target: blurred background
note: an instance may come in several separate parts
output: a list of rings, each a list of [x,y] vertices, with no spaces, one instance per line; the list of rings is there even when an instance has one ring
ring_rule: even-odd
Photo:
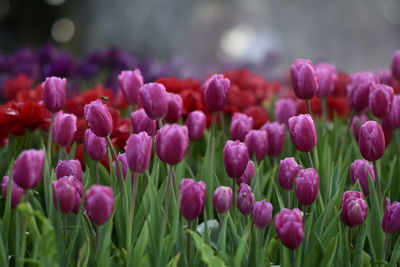
[[[365,70],[375,70],[388,67],[393,51],[400,47],[400,0],[338,0],[332,1],[310,0],[182,0],[148,0],[144,1],[126,0],[0,0],[0,53],[7,55],[24,46],[35,48],[45,43],[54,43],[57,47],[68,50],[79,58],[83,58],[92,51],[112,46],[122,48],[132,52],[137,58],[154,58],[161,61],[185,62],[193,68],[187,70],[186,77],[200,70],[211,70],[219,65],[226,66],[240,64],[255,66],[262,70],[267,77],[275,77],[296,58],[309,58],[316,61],[321,60],[330,60],[341,69],[348,71]]]

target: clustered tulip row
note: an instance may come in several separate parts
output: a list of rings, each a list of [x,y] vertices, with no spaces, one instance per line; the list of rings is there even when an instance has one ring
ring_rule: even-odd
[[[380,83],[375,74],[367,72],[353,74],[347,88],[348,105],[353,109],[345,132],[329,145],[338,147],[338,157],[346,156],[346,145],[353,146],[346,138],[352,132],[360,154],[365,159],[356,159],[349,165],[350,183],[328,182],[332,185],[326,192],[321,189],[330,179],[319,163],[317,147],[321,141],[327,143],[333,127],[346,124],[340,121],[327,122],[326,102],[338,77],[336,67],[328,63],[313,64],[310,60],[297,59],[290,68],[293,91],[297,98],[307,101],[307,113],[298,115],[295,101],[289,98],[276,99],[274,121],[270,121],[255,130],[252,116],[237,112],[232,116],[229,126],[229,141],[226,136],[223,112],[231,85],[230,80],[221,74],[214,74],[203,83],[204,102],[211,115],[211,130],[207,131],[207,116],[202,110],[193,111],[184,116],[183,101],[179,94],[169,93],[161,82],[145,83],[139,69],[122,71],[118,77],[120,88],[126,101],[132,110],[129,115],[131,128],[123,151],[117,151],[110,137],[113,131],[113,118],[106,103],[107,98],[95,100],[84,106],[83,112],[88,126],[84,134],[84,149],[91,165],[84,165],[70,153],[77,128],[77,116],[63,112],[66,99],[67,78],[49,77],[42,84],[44,105],[50,113],[47,144],[42,143],[40,149],[26,149],[20,152],[2,182],[2,192],[13,213],[38,209],[36,188],[42,186],[47,200],[52,200],[53,207],[42,208],[41,212],[53,220],[57,210],[64,216],[83,216],[89,220],[75,227],[87,229],[98,240],[93,247],[96,252],[110,251],[112,246],[117,247],[122,255],[107,258],[119,257],[127,266],[139,261],[145,250],[158,250],[157,259],[145,259],[147,264],[162,266],[167,261],[173,266],[191,266],[202,261],[211,266],[239,265],[267,266],[273,263],[299,265],[307,263],[307,254],[313,254],[311,245],[318,232],[338,251],[339,243],[336,233],[344,240],[349,241],[348,250],[354,250],[353,265],[364,259],[365,224],[378,229],[377,233],[369,229],[368,240],[382,238],[386,232],[384,252],[370,244],[366,250],[373,254],[373,264],[386,261],[388,254],[392,256],[391,262],[398,263],[400,242],[389,238],[400,230],[400,202],[390,202],[389,196],[398,196],[383,184],[382,168],[378,167],[388,145],[383,128],[393,130],[400,128],[400,99],[391,86]],[[229,224],[243,225],[243,220],[254,232],[243,229],[237,250],[243,249],[249,235],[257,241],[257,246],[249,242],[248,261],[236,260],[245,256],[235,253],[233,261],[219,254],[220,245],[225,235],[224,248],[231,246],[226,242],[238,234]],[[344,225],[361,235],[359,241],[351,236],[344,239],[341,226],[334,225],[328,234],[322,231],[326,227],[317,220],[318,229],[313,229],[312,220],[336,207],[340,210],[340,218]],[[187,251],[175,257],[165,252],[171,247],[182,248],[184,242],[181,237],[163,248],[163,243],[171,242],[173,230],[183,231],[187,226]],[[324,119],[315,123],[309,100],[317,96],[324,102]],[[148,207],[140,205],[153,197],[157,197],[163,215],[158,227],[154,228],[154,206]],[[22,267],[25,256],[38,262],[36,247],[32,248],[32,253],[19,252],[19,257],[11,258],[12,263]],[[393,56],[392,73],[394,79],[400,79],[400,51]],[[60,244],[75,242],[78,234],[70,236],[57,235],[58,250],[63,250]],[[280,248],[279,259],[273,259],[274,233],[285,248]],[[212,236],[213,218],[218,218],[219,235],[216,242]],[[84,236],[78,250],[72,249],[78,255],[88,254]],[[200,159],[193,150],[196,145],[208,147]],[[108,155],[110,163],[109,171],[98,163]],[[277,161],[284,152],[285,144],[287,148],[294,144],[290,155]],[[27,248],[25,234],[27,225],[23,223],[22,248]],[[139,240],[150,239],[148,247],[138,248]],[[223,161],[224,174],[233,180],[219,178],[222,172],[218,163]],[[262,170],[269,167],[272,180],[267,181]],[[101,265],[104,258],[100,252],[92,261]],[[185,221],[170,217],[177,209]],[[72,217],[66,217],[62,230],[66,231]],[[332,158],[328,165],[332,168],[341,160]],[[166,169],[166,177],[161,177],[160,166]],[[57,144],[58,158],[53,153],[55,149],[53,142]],[[198,178],[192,170],[202,169]],[[181,173],[190,173],[192,178],[184,178]],[[29,220],[26,215],[17,218],[21,221]],[[193,254],[192,241],[197,249],[197,254]],[[60,265],[75,265],[65,260]],[[117,244],[122,235],[125,244]],[[138,216],[145,218],[140,222],[134,219]],[[251,261],[253,250],[257,261]],[[334,195],[342,201],[337,204]],[[1,253],[6,251],[2,242]],[[284,259],[286,254],[290,254],[289,260]],[[336,264],[342,261],[339,254]]]

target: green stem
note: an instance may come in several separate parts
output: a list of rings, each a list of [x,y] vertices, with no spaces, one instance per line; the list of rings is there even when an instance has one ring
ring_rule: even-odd
[[[384,254],[383,252],[384,258],[384,260],[386,260],[388,251],[389,251],[390,239],[391,235],[387,234],[385,234],[384,249]]]
[[[119,173],[119,177],[121,177],[122,182],[123,180],[123,175],[121,163],[118,158],[117,155],[117,154],[114,148],[111,140],[109,136],[107,136],[106,139],[107,144],[115,161],[117,164],[117,172]]]
[[[163,127],[163,123],[161,118],[159,119],[157,119],[157,121],[159,129],[161,129]]]
[[[312,117],[312,111],[310,101],[310,99],[306,99],[305,102],[306,100],[307,112],[307,113],[311,115]]]
[[[212,117],[211,132],[209,140],[211,148],[210,149],[208,157],[209,159],[209,165],[208,163],[209,169],[209,173],[207,178],[206,181],[208,181],[207,186],[208,189],[209,187],[209,190],[207,190],[208,197],[207,198],[207,212],[208,210],[210,216],[213,209],[212,206],[212,197],[211,193],[213,192],[214,169],[214,164],[215,144],[215,135],[216,121],[216,117],[217,113],[213,112]]]
[[[176,200],[177,202],[178,200],[178,196],[179,194],[177,186],[175,173],[174,168],[175,167],[171,165],[170,168],[170,178],[172,181],[173,189],[173,193]]]
[[[187,234],[187,258],[188,266],[190,267],[192,266],[192,262],[190,258],[192,242],[192,239],[189,232]],[[191,230],[192,230],[192,221],[188,222],[188,229]]]
[[[228,139],[227,138],[225,127],[225,121],[224,114],[221,110],[221,112],[219,112],[221,126],[221,130],[223,134],[224,141]]]
[[[290,204],[291,200],[290,202],[291,199],[290,198],[290,193],[291,191],[290,190],[286,190],[287,203],[287,207],[289,210],[291,205]]]
[[[135,179],[133,182],[133,189],[132,193],[130,209],[129,216],[127,232],[127,266],[130,266],[131,262],[132,242],[131,243],[132,237],[132,233],[133,223],[135,211],[136,200],[138,181],[140,179]],[[136,176],[137,178],[139,177],[137,176]]]
[[[308,157],[311,168],[314,168],[313,162],[311,154],[311,151],[307,152]]]
[[[293,249],[290,249],[289,254],[290,252],[290,257],[291,267],[295,267],[295,252],[297,252]]]
[[[383,201],[382,200],[382,196],[381,185],[380,176],[378,172],[377,163],[377,161],[373,161],[373,166],[375,174],[376,182],[375,181],[376,186],[376,190],[378,193],[378,199],[380,204],[380,208],[382,208]]]
[[[54,121],[55,117],[55,113],[52,112],[51,115],[50,123],[49,127],[48,136],[47,144],[47,148],[48,158],[51,166],[51,154],[52,138],[52,134]],[[49,168],[50,170],[52,169],[50,168]]]
[[[95,182],[96,184],[100,184],[100,180],[99,169],[99,162],[97,161],[96,160],[94,168],[95,174],[94,172]]]

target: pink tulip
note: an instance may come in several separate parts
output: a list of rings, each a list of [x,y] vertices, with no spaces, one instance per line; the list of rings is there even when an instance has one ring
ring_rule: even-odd
[[[61,110],[64,106],[66,98],[66,86],[67,80],[64,78],[52,77],[48,77],[40,86],[44,89],[43,94],[43,100],[44,104],[49,111],[53,112],[57,112]]]

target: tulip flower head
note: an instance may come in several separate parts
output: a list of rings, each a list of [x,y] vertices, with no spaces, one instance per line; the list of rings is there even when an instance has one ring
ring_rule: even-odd
[[[285,142],[285,127],[284,125],[277,122],[267,122],[260,128],[263,130],[267,132],[268,144],[267,151],[267,155],[272,156],[276,156],[280,155],[283,149]]]
[[[139,103],[139,97],[138,93],[139,89],[143,86],[143,77],[140,70],[138,69],[133,70],[135,71],[122,71],[118,77],[119,85],[124,95],[126,101],[131,105],[135,105]]]
[[[231,188],[226,186],[220,186],[214,191],[213,198],[213,202],[215,210],[219,213],[224,213],[228,211],[230,207],[231,206],[233,193]]]
[[[252,213],[255,202],[255,198],[251,188],[250,186],[244,183],[242,183],[239,188],[238,196],[237,201],[237,206],[241,213],[246,216]]]
[[[19,186],[25,189],[32,188],[39,184],[42,178],[44,165],[45,156],[45,152],[42,150],[29,149],[31,150],[24,150],[17,158],[14,164],[12,175],[13,181]]]
[[[400,81],[400,50],[396,50],[393,55],[392,60],[391,68],[392,74],[394,78]]]
[[[146,133],[150,136],[154,136],[156,132],[157,126],[157,121],[150,118],[149,118],[143,108],[141,108],[136,111],[131,113],[131,121],[133,133],[137,134],[143,131],[148,132]]]
[[[93,185],[86,191],[85,198],[85,208],[88,215],[93,224],[100,225],[105,223],[109,220],[112,215],[114,206],[114,197],[113,192],[111,187],[107,186],[97,185]]]
[[[138,134],[132,134],[128,139],[125,147],[127,162],[132,173],[143,173],[148,167],[150,162],[152,149],[152,138],[146,132],[142,132]]]
[[[382,224],[383,231],[388,234],[393,234],[399,231],[400,229],[400,203],[398,202],[394,202],[390,203],[390,199],[386,197],[385,202],[385,209]]]
[[[180,192],[181,196],[180,201],[180,211],[183,217],[188,221],[192,221],[199,217],[204,208],[206,196],[206,184],[202,181],[197,182],[192,179],[186,178],[182,179]]]
[[[351,126],[354,137],[358,143],[359,131],[360,127],[368,120],[367,116],[364,114],[362,114],[358,116],[356,115],[354,116],[352,121]]]
[[[85,149],[88,154],[93,160],[98,161],[99,161],[104,158],[107,152],[107,144],[105,138],[96,135],[89,129],[88,128],[85,132],[85,140],[84,138]]]
[[[259,228],[263,228],[267,227],[270,223],[272,219],[272,215],[273,207],[271,203],[265,200],[263,200],[255,203],[253,209],[253,220],[255,225]]]
[[[238,140],[242,142],[243,142],[246,136],[250,131],[252,128],[253,122],[253,118],[242,113],[237,112],[233,115],[230,127],[230,135],[232,140]]]
[[[316,69],[311,61],[307,59],[297,59],[292,65],[290,70],[291,72],[292,87],[293,87],[295,95],[299,98],[304,100],[313,98],[315,96],[318,89],[318,83],[317,78]]]
[[[297,115],[297,106],[295,102],[291,99],[287,98],[280,98],[282,99],[278,99],[275,103],[275,115],[276,121],[280,122],[279,123],[287,125],[288,121],[289,118],[294,116]]]
[[[320,97],[326,97],[330,95],[333,92],[337,78],[337,73],[336,68],[334,65],[327,63],[322,62],[317,64],[316,69],[316,73],[318,84],[318,89],[316,95]]]
[[[76,121],[77,119],[75,115],[61,112],[58,112],[55,117],[55,119],[53,127],[53,137],[56,143],[61,146],[66,146],[70,145],[73,141],[77,130]]]
[[[201,139],[204,135],[205,130],[206,126],[206,118],[205,114],[201,111],[194,111],[190,113],[189,113],[186,119],[185,123],[188,128],[189,134],[189,139],[192,140],[197,140]]]
[[[293,184],[299,173],[301,169],[301,167],[296,161],[293,157],[289,157],[282,160],[280,162],[278,173],[278,181],[281,187],[285,190],[292,190],[293,186]]]
[[[292,210],[286,209],[284,208],[276,215],[274,221],[277,234],[281,242],[287,247],[291,249],[297,249],[303,241],[304,237],[304,225],[302,217],[302,214],[300,210],[296,208]]]
[[[382,84],[376,84],[371,87],[371,91],[369,97],[369,106],[371,110],[371,111],[376,117],[381,118],[385,117],[390,111],[391,109],[394,97],[394,92],[392,87]]]
[[[236,183],[240,186],[241,183],[245,183],[249,185],[250,185],[250,181],[252,177],[256,174],[256,170],[254,162],[251,160],[249,160],[245,170],[241,177],[236,179]]]
[[[168,111],[168,93],[167,93],[164,85],[159,83],[148,83],[143,86],[139,89],[139,93],[140,101],[148,117],[155,120],[160,119],[166,116]]]
[[[375,181],[375,175],[373,167],[372,163],[371,165],[367,160],[355,160],[350,166],[350,175],[352,183],[353,184],[355,184],[357,180],[358,180],[360,184],[365,195],[368,196],[369,194],[368,180],[370,176],[372,181]]]
[[[182,161],[186,154],[188,149],[189,140],[188,133],[188,128],[185,126],[174,124],[168,125],[168,124],[163,127],[157,131],[156,138],[156,152],[159,158],[164,162],[171,165],[175,165]]]
[[[385,115],[382,120],[382,124],[386,129],[390,130],[394,130],[398,128],[400,128],[400,95],[395,95],[390,111]]]
[[[169,93],[168,94],[168,111],[165,117],[165,120],[169,123],[177,123],[181,117],[183,112],[183,102],[182,98],[179,94]]]
[[[315,146],[317,142],[316,130],[315,127],[314,122],[312,118],[309,114],[303,114],[289,118],[289,129],[292,141],[298,150],[305,152],[310,152]]]
[[[300,205],[311,205],[316,199],[318,195],[319,189],[319,176],[315,169],[311,168],[307,168],[309,169],[304,169],[300,171],[297,179],[296,180],[296,195]]]
[[[15,209],[20,202],[24,193],[24,189],[17,185],[15,182],[11,181],[11,208]],[[8,176],[4,176],[2,181],[1,184],[2,193],[5,199],[7,199],[8,193],[8,188],[9,178]]]
[[[380,159],[383,155],[385,150],[385,139],[383,131],[381,125],[374,121],[367,121],[360,127],[359,134],[359,143],[360,151],[362,155],[366,160],[373,161]]]
[[[250,159],[254,156],[258,161],[261,161],[266,156],[268,149],[268,141],[267,132],[263,130],[251,130],[246,136],[244,142],[248,149]]]
[[[55,207],[59,209],[62,213],[68,213],[72,212],[77,213],[79,210],[83,188],[83,186],[80,181],[79,181],[73,176],[65,176],[53,182],[52,181],[53,199]]]
[[[224,161],[225,169],[229,177],[234,178],[240,178],[243,174],[246,168],[249,161],[249,157],[248,150],[247,146],[243,143],[239,141],[234,141],[228,140],[224,148]]]
[[[347,191],[343,193],[341,205],[342,212],[341,217],[342,222],[349,227],[356,226],[362,224],[365,220],[367,216],[368,212],[368,207],[367,203],[363,198],[362,193],[357,191]]]
[[[347,92],[348,90],[347,96],[348,102],[351,108],[358,112],[360,112],[366,109],[368,105],[368,101],[367,100],[369,97],[371,87],[377,82],[376,76],[371,73],[367,72],[359,72],[361,73],[356,73],[351,76],[351,80],[347,86]]]
[[[56,174],[56,178],[59,179],[65,176],[71,176],[75,177],[78,181],[82,182],[82,169],[81,164],[79,160],[59,160],[55,169]]]
[[[52,77],[48,77],[40,86],[44,89],[43,94],[43,101],[47,109],[52,112],[57,112],[61,110],[64,106],[66,98],[66,86],[67,80],[64,78]]]
[[[223,110],[226,103],[227,99],[228,90],[230,86],[230,80],[226,78],[221,74],[215,74],[210,77],[203,85],[205,105],[210,111],[215,112]]]
[[[100,137],[106,137],[111,135],[113,128],[113,123],[112,118],[107,106],[98,99],[91,102],[84,107],[84,116],[88,123],[89,128],[91,129],[93,133]]]

